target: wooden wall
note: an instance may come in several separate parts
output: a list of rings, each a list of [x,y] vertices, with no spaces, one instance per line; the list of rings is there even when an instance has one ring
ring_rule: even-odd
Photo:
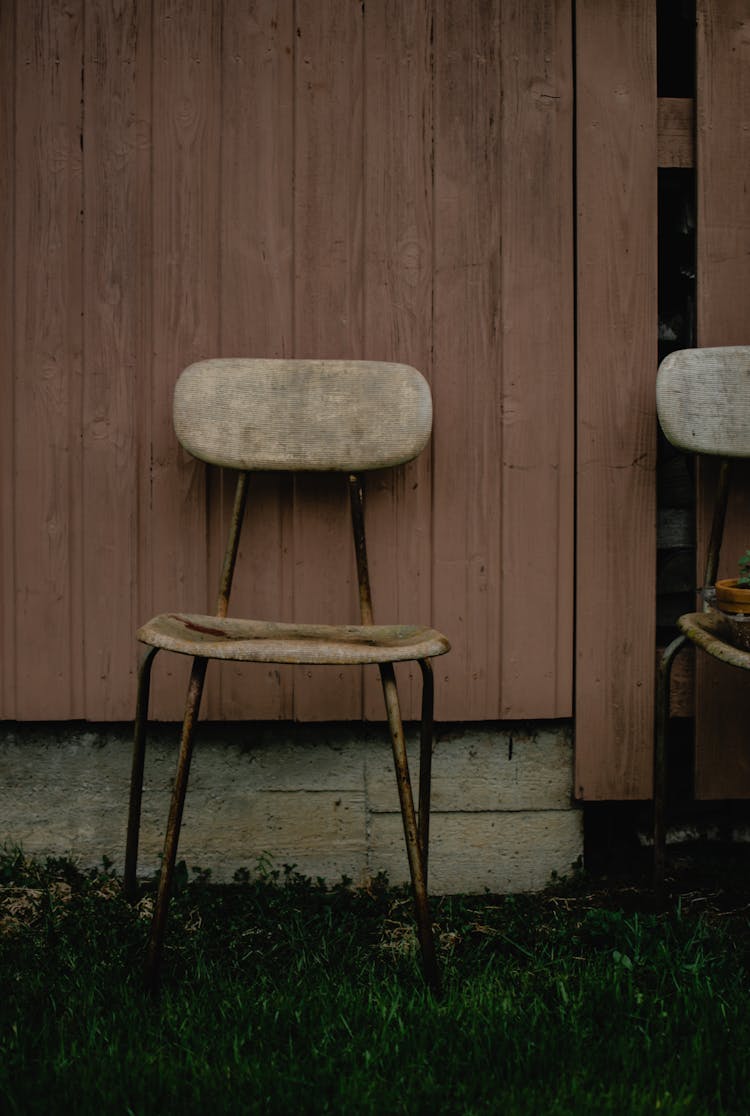
[[[171,434],[170,394],[181,367],[209,355],[318,356],[401,360],[420,366],[432,384],[436,419],[432,452],[392,477],[374,476],[370,503],[375,601],[379,617],[430,621],[446,630],[455,648],[437,669],[439,718],[456,720],[569,716],[572,708],[574,307],[571,0],[257,0],[1,0],[0,329],[3,338],[2,477],[2,717],[114,720],[132,717],[135,627],[155,610],[211,607],[228,496],[227,483],[183,455]],[[266,617],[346,620],[354,617],[353,574],[344,495],[319,479],[261,476],[254,485],[234,609]],[[343,719],[381,716],[375,683],[367,674],[227,668],[214,674],[207,712],[216,717]],[[156,713],[165,719],[180,715],[184,664],[164,655],[156,666]]]
[[[697,70],[699,96],[697,105],[698,247],[698,343],[704,346],[750,344],[750,0],[699,0]],[[750,798],[750,755],[747,744],[750,695],[745,674],[717,667],[701,654],[696,661],[696,794],[704,798]],[[750,544],[750,470],[744,462],[734,466],[733,490],[729,506],[719,575],[726,577],[736,576],[737,561]],[[709,466],[701,469],[698,518],[698,579],[702,578],[715,486],[715,470]]]
[[[651,792],[656,591],[656,426],[654,388],[657,359],[657,154],[656,7],[653,0],[579,0],[576,7],[577,221],[577,338],[578,342],[576,632],[576,794],[583,799],[646,798]]]

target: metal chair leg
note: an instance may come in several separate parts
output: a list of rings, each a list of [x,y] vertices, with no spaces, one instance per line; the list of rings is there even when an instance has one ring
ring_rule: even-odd
[[[430,660],[419,660],[422,676],[422,697],[420,739],[420,763],[418,817],[418,832],[422,856],[425,886],[427,890],[428,883],[430,807],[432,752],[433,739],[434,679]]]
[[[146,962],[146,985],[153,992],[158,986],[162,952],[168,908],[192,753],[194,730],[198,715],[208,659],[196,657],[193,661],[184,716],[180,749],[167,826],[161,872]]]
[[[418,934],[421,948],[424,974],[427,983],[437,994],[441,990],[426,885],[426,875],[413,800],[404,735],[393,665],[387,663],[380,666],[380,671],[392,742],[395,770],[414,896]]]
[[[151,670],[158,648],[151,646],[141,647],[138,674],[138,681],[130,791],[124,874],[124,893],[129,900],[134,899],[136,891],[136,877],[144,768]]]
[[[658,670],[655,718],[654,767],[654,782],[653,837],[654,843],[653,880],[654,892],[659,903],[664,901],[666,828],[665,823],[666,771],[666,739],[669,714],[670,684],[672,665],[677,654],[687,641],[686,635],[680,635],[670,643],[664,651]]]

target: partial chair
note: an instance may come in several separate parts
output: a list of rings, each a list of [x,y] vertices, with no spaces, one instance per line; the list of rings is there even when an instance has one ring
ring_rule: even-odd
[[[197,718],[209,659],[288,664],[378,664],[390,732],[425,978],[437,990],[439,979],[427,893],[429,817],[434,687],[430,659],[449,651],[449,641],[434,629],[403,625],[374,625],[365,540],[363,472],[402,464],[416,457],[427,444],[431,431],[432,407],[429,387],[419,372],[406,365],[359,361],[216,359],[193,364],[180,375],[174,394],[174,424],[177,437],[187,451],[207,463],[238,471],[236,493],[214,615],[163,613],[148,622],[136,632],[141,645],[124,884],[131,897],[135,889],[151,667],[159,649],[191,656],[193,660],[147,960],[147,984],[154,989],[158,982],[167,914]],[[359,598],[360,624],[344,626],[312,625],[229,618],[228,606],[246,500],[249,472],[256,470],[336,471],[348,476]],[[393,663],[418,661],[423,679],[420,744],[419,802],[415,812]]]
[[[710,589],[716,582],[730,484],[731,458],[750,458],[750,347],[719,347],[676,351],[666,357],[658,370],[656,396],[658,417],[665,436],[675,447],[687,452],[720,458],[712,525],[704,570],[703,589]],[[712,607],[704,595],[703,610],[680,616],[677,622],[680,633],[665,649],[660,663],[657,685],[654,760],[654,886],[658,896],[663,896],[664,887],[666,828],[665,824],[666,758],[666,739],[669,711],[671,669],[676,655],[689,642],[720,661],[736,668],[750,670],[750,653],[731,645],[731,622]]]

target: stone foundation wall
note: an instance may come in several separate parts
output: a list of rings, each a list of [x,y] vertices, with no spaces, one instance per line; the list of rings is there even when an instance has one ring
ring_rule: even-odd
[[[239,867],[253,870],[261,856],[276,865],[293,864],[303,874],[336,882],[345,874],[358,885],[383,869],[394,883],[409,878],[390,749],[385,725],[202,724],[195,749],[179,853],[189,866],[211,870],[213,880],[230,880]],[[572,737],[569,724],[451,726],[435,732],[430,857],[430,890],[434,893],[535,890],[544,886],[553,873],[566,874],[582,853],[582,815],[572,804]],[[0,724],[0,841],[37,856],[70,855],[83,867],[99,865],[104,855],[121,867],[124,851],[131,746],[129,725],[25,725]],[[179,734],[176,726],[154,726],[147,754],[139,874],[153,873],[158,866]],[[418,760],[416,732],[410,732],[410,763],[416,795]]]

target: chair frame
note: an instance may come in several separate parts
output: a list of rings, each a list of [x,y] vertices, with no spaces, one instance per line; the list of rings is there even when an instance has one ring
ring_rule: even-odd
[[[704,590],[715,585],[718,572],[734,459],[750,459],[750,426],[746,420],[750,403],[750,345],[729,345],[678,350],[666,356],[659,367],[656,383],[656,400],[659,422],[668,441],[683,452],[710,457],[720,463],[703,579]],[[736,668],[750,670],[750,652],[739,649],[728,638],[728,623],[719,612],[714,612],[704,592],[702,610],[684,614],[676,620],[680,633],[665,649],[658,669],[654,733],[654,781],[653,874],[654,888],[660,901],[664,899],[666,838],[665,805],[667,769],[666,742],[669,714],[671,670],[677,655],[688,641],[718,660]]]
[[[422,679],[418,813],[414,805],[405,738],[393,662],[378,662],[388,721],[415,906],[416,921],[425,981],[434,992],[441,990],[427,890],[431,771],[433,732],[434,680],[429,658],[418,658]],[[158,988],[169,904],[195,733],[208,662],[208,658],[196,654],[192,663],[175,777],[166,832],[162,864],[146,962],[146,984],[152,990]],[[136,879],[151,673],[158,646],[144,645],[140,655],[124,878],[125,893],[133,899],[137,891]],[[360,473],[348,474],[352,526],[358,582],[361,624],[373,625],[373,609],[366,548],[363,479]],[[248,471],[240,469],[218,591],[216,616],[226,618],[248,493]]]
[[[665,810],[667,770],[666,742],[669,714],[671,672],[676,656],[690,641],[688,634],[682,632],[665,648],[658,668],[655,713],[653,813],[653,841],[654,845],[653,884],[658,901],[663,903],[665,888],[666,829]],[[719,470],[711,529],[704,570],[703,586],[709,586],[715,583],[718,571],[731,481],[731,458],[719,457]],[[709,605],[703,600],[703,612],[709,612]]]

